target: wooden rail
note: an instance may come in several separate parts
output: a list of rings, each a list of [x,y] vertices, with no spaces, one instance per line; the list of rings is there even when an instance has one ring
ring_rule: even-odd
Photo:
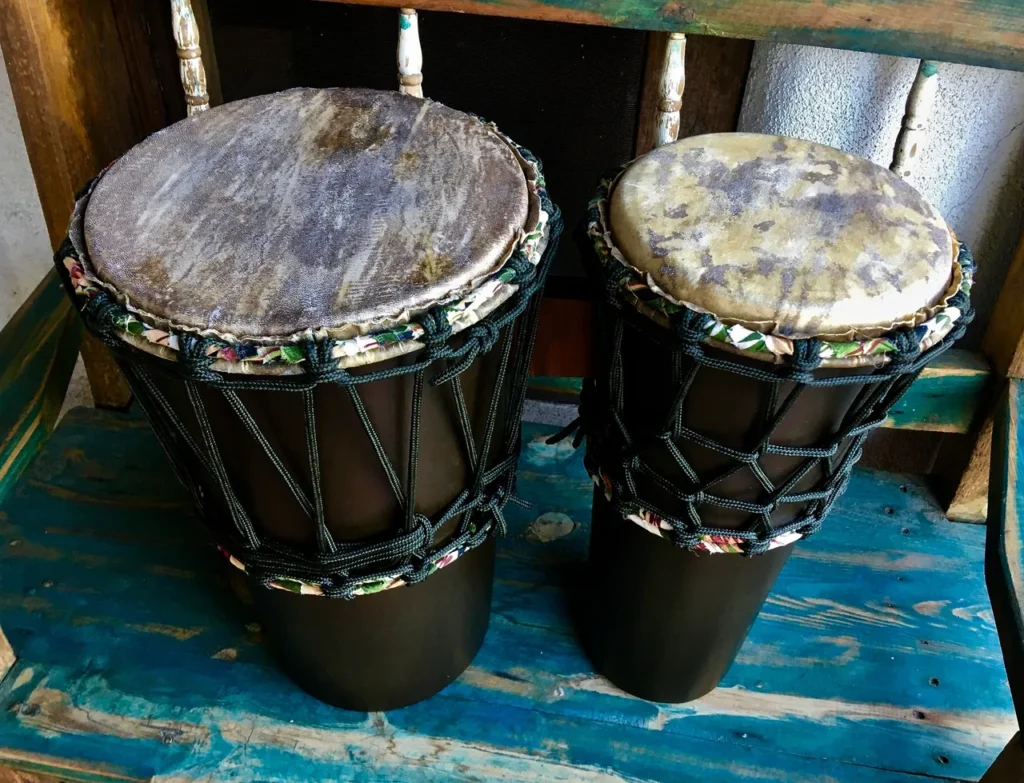
[[[423,0],[415,5],[420,10],[446,11],[688,33],[805,44],[1020,70],[1024,69],[1024,4],[1013,0],[792,0],[690,0],[684,4],[675,0]],[[353,0],[359,4],[401,6],[409,0]]]

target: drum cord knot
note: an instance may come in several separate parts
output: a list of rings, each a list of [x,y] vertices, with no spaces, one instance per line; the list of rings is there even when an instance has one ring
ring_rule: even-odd
[[[352,382],[346,369],[342,368],[332,356],[332,343],[328,340],[311,339],[304,341],[301,346],[305,360],[305,372],[316,383],[338,383],[345,384]]]
[[[218,343],[210,337],[192,336],[183,338],[180,342],[180,351],[179,360],[185,372],[190,378],[203,381],[216,380],[219,376],[211,370]]]

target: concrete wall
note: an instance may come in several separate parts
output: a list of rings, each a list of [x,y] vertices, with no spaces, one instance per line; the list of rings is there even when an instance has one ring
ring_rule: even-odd
[[[40,281],[51,265],[51,250],[45,224],[12,95],[6,67],[0,69],[0,327],[5,323]]]
[[[966,343],[976,347],[1024,225],[1024,74],[958,65],[941,66],[939,94],[931,125],[931,139],[910,181],[936,205],[962,239],[969,244],[980,264],[974,296],[979,315]],[[888,167],[903,113],[906,96],[917,69],[917,60],[800,46],[759,43],[755,48],[740,121],[740,130],[785,134],[817,141],[858,154]]]

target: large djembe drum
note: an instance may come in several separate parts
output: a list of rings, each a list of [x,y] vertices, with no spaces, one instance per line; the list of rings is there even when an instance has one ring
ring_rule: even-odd
[[[880,166],[825,146],[788,138],[748,134],[716,134],[670,143],[638,159],[603,184],[589,213],[588,232],[595,252],[591,266],[603,289],[596,379],[585,387],[580,411],[588,443],[585,463],[595,482],[585,642],[596,667],[621,688],[648,699],[675,702],[693,700],[714,688],[728,669],[795,542],[815,532],[845,487],[868,431],[879,425],[922,367],[958,339],[973,316],[968,298],[974,263],[934,208],[912,187]]]
[[[189,118],[147,139],[103,172],[80,197],[57,264],[88,326],[108,344],[229,564],[246,574],[257,610],[287,673],[324,701],[355,709],[382,710],[414,702],[439,690],[465,668],[481,645],[489,615],[495,536],[505,528],[501,508],[514,491],[522,406],[533,343],[540,288],[560,230],[560,217],[546,195],[539,165],[531,155],[480,119],[416,97],[368,90],[299,89],[228,104]],[[154,469],[153,481],[174,480]]]

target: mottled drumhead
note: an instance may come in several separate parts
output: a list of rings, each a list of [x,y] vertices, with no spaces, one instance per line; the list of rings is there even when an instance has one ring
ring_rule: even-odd
[[[911,186],[879,165],[823,145],[790,138],[752,134],[715,134],[690,138],[658,148],[630,165],[615,184],[610,201],[609,221],[612,238],[625,261],[647,277],[653,288],[674,301],[757,330],[793,337],[870,334],[919,319],[921,310],[937,305],[950,288],[955,241],[941,215]]]
[[[390,92],[338,89],[298,89],[226,104],[179,123],[147,139],[114,164],[96,185],[85,210],[84,231],[91,271],[136,310],[158,322],[240,339],[283,338],[311,328],[342,338],[392,323],[466,289],[504,264],[537,211],[521,160],[506,139],[479,120],[436,103]]]

